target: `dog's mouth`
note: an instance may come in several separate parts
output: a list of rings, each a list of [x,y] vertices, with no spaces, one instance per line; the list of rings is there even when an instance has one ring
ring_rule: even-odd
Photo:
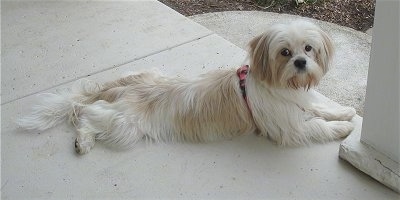
[[[308,91],[310,88],[318,84],[318,80],[311,74],[306,74],[300,73],[302,74],[296,73],[297,74],[293,76],[287,80],[287,85],[289,88],[296,89],[303,88]]]

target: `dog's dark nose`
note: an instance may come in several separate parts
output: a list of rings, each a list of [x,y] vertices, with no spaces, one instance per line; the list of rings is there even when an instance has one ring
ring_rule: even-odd
[[[294,64],[296,68],[300,70],[304,70],[306,67],[306,60],[304,59],[298,59],[294,61]]]

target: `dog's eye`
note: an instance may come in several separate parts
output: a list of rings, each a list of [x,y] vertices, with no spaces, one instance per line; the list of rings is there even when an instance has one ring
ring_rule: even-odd
[[[281,55],[286,56],[290,56],[291,54],[291,53],[288,49],[284,49],[281,51]]]
[[[310,45],[306,45],[305,48],[306,51],[308,52],[312,50],[312,47]]]

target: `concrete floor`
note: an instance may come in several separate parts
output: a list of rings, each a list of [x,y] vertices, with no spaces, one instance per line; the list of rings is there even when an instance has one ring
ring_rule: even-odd
[[[71,87],[74,81],[85,78],[102,82],[114,79],[128,72],[155,67],[167,74],[182,76],[194,76],[212,69],[238,67],[245,61],[246,52],[207,29],[197,24],[156,1],[137,1],[129,2],[2,2],[2,39],[1,174],[1,199],[16,199],[398,199],[399,195],[338,158],[339,141],[296,148],[280,148],[265,138],[249,135],[226,141],[204,144],[150,144],[140,143],[131,150],[119,152],[99,144],[86,156],[76,156],[73,147],[75,133],[70,125],[64,124],[41,133],[21,131],[14,123],[15,119],[23,116],[38,99],[37,94],[44,91],[49,92]],[[362,118],[356,117],[354,121],[359,132]]]

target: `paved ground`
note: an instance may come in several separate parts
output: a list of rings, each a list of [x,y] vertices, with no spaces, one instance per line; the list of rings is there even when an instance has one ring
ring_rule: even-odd
[[[115,79],[126,72],[157,67],[167,74],[181,76],[194,76],[213,69],[233,67],[241,65],[246,56],[246,52],[207,29],[195,23],[156,1],[120,2],[2,2],[2,53],[1,158],[1,199],[267,199],[399,199],[397,194],[338,158],[339,141],[296,148],[280,148],[265,138],[249,135],[226,141],[204,144],[139,144],[131,150],[120,152],[99,144],[86,156],[77,156],[74,152],[75,133],[70,125],[64,124],[41,133],[23,131],[14,123],[16,119],[26,114],[31,106],[40,99],[35,95],[42,92],[52,92],[70,87],[76,80],[89,79],[101,82]],[[356,132],[360,132],[361,118],[355,117]]]
[[[329,98],[343,105],[355,107],[358,114],[362,116],[365,98],[369,60],[371,41],[371,36],[367,34],[334,24],[321,21],[311,20],[319,25],[328,33],[331,35],[335,43],[336,51],[336,56],[334,60],[333,67],[316,89]],[[300,17],[297,16],[256,11],[227,11],[229,12],[210,13],[192,16],[190,18],[247,51],[247,43],[255,36],[261,33],[271,24],[279,22],[286,22]]]

